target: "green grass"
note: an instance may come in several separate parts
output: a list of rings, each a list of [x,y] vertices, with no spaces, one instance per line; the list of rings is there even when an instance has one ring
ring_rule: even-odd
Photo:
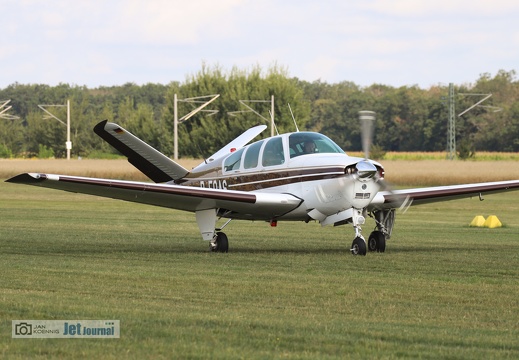
[[[231,253],[211,254],[200,237],[193,214],[2,182],[0,188],[0,358],[217,358],[294,358],[299,359],[332,358],[519,358],[519,192],[488,196],[485,200],[469,199],[411,208],[406,214],[398,214],[395,228],[386,253],[355,257],[348,253],[354,232],[350,226],[321,228],[317,223],[279,223],[275,229],[262,222],[231,222],[225,230],[230,240]],[[121,339],[11,339],[12,319],[120,319]],[[468,228],[473,216],[498,215],[505,227],[496,229]],[[373,226],[370,221],[363,231],[366,236]]]

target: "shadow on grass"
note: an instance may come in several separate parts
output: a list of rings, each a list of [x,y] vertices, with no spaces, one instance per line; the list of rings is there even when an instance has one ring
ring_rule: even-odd
[[[117,248],[112,247],[108,248],[91,247],[68,249],[58,249],[54,248],[42,249],[32,249],[25,251],[18,249],[11,249],[3,250],[3,254],[28,255],[54,255],[61,256],[65,255],[82,257],[90,255],[109,254],[195,254],[212,253],[207,246],[191,247],[183,247],[173,248],[168,246],[158,247],[140,246],[136,245],[131,247]],[[290,248],[273,248],[269,249],[263,248],[240,248],[230,248],[228,253],[220,255],[245,254],[317,254],[350,254],[349,249],[343,248],[316,248],[312,249]],[[221,253],[214,253],[215,257]]]
[[[84,245],[64,248],[54,246],[44,247],[40,245],[38,248],[23,249],[17,248],[5,248],[1,251],[5,254],[30,255],[55,255],[60,256],[64,255],[85,257],[89,255],[108,254],[193,254],[210,253],[208,244],[204,243],[187,246],[184,244],[177,247],[173,245],[160,245],[138,244],[116,246],[118,245],[102,246],[96,245],[88,246]],[[246,247],[238,246],[234,247],[230,246],[228,255],[237,254],[272,254],[315,255],[342,254],[351,255],[349,246],[337,247],[299,247],[295,243],[293,247],[268,247],[264,246],[258,247]],[[393,247],[389,245],[384,253],[372,252],[368,252],[366,256],[388,256],[402,254],[435,253],[466,252],[477,250],[492,252],[492,245],[482,246],[480,243],[477,247],[465,246],[418,246],[407,247],[403,246]]]
[[[142,241],[137,239],[105,238],[74,241],[74,239],[47,241],[32,241],[20,242],[16,241],[0,244],[0,252],[4,254],[33,255],[52,255],[85,256],[103,254],[197,254],[209,253],[209,243],[196,238],[173,237],[169,239],[158,237],[154,240]],[[332,255],[341,254],[350,255],[350,241],[346,239],[342,242],[333,241],[311,242],[302,242],[285,240],[281,243],[277,239],[257,241],[249,239],[239,239],[234,242],[230,241],[229,254],[282,254],[305,255]],[[401,254],[424,254],[433,253],[437,254],[448,253],[492,252],[496,250],[494,244],[478,241],[473,243],[469,242],[455,244],[451,243],[436,243],[432,241],[422,244],[407,246],[404,241],[394,242],[389,240],[385,253],[368,252],[368,256],[389,256]]]

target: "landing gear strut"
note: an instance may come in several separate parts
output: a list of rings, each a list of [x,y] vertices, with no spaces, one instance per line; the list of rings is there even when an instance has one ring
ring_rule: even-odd
[[[354,209],[352,219],[354,229],[356,235],[354,239],[350,250],[353,255],[361,255],[365,256],[367,251],[367,246],[366,242],[364,238],[361,234],[361,227],[365,222],[365,218],[363,215],[362,210]]]

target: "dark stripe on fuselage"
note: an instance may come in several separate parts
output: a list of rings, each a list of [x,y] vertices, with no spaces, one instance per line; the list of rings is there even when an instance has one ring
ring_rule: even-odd
[[[289,169],[285,169],[257,172],[249,173],[243,172],[231,174],[226,174],[222,176],[194,179],[181,184],[187,186],[221,188],[226,188],[230,190],[251,191],[263,189],[295,183],[335,178],[344,175],[344,166],[334,166],[335,167]]]

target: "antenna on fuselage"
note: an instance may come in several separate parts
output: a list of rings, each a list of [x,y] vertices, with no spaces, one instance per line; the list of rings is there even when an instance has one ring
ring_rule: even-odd
[[[294,115],[291,108],[290,104],[288,102],[288,106],[293,120],[295,125],[296,131],[296,132],[300,132],[299,131]]]
[[[201,148],[197,142],[196,145],[202,156],[206,165],[207,164],[210,162],[208,162],[208,158],[205,157],[203,152]]]

